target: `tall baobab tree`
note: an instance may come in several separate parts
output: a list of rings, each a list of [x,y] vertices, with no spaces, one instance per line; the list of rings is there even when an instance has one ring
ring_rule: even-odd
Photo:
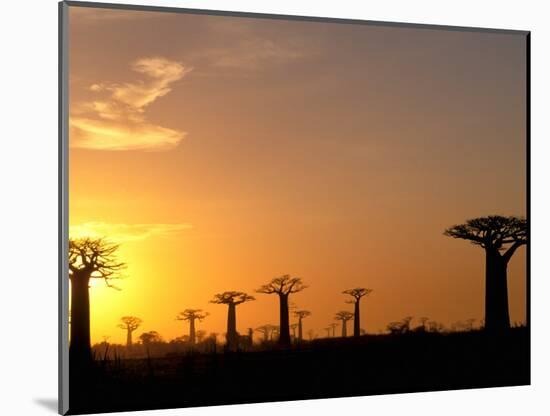
[[[450,237],[467,240],[473,244],[482,247],[485,252],[486,263],[485,272],[485,330],[492,332],[501,332],[510,328],[507,280],[507,267],[510,260],[518,248],[527,243],[527,219],[513,216],[507,217],[495,215],[467,220],[464,224],[455,225],[447,229],[443,234]]]
[[[141,319],[133,316],[125,316],[121,318],[121,323],[117,326],[121,329],[126,330],[127,334],[127,339],[126,343],[127,347],[132,347],[132,335],[135,330],[141,325],[142,321]]]
[[[299,341],[303,341],[303,319],[304,319],[311,315],[311,312],[307,310],[298,310],[294,312],[295,317],[299,318],[298,319],[298,337]]]
[[[269,294],[276,294],[279,296],[280,310],[280,314],[279,345],[286,346],[290,345],[289,316],[289,298],[290,294],[299,292],[307,288],[299,277],[292,277],[289,275],[283,275],[283,276],[275,278],[269,283],[260,287],[257,291],[258,293]]]
[[[353,288],[355,289],[350,289],[343,291],[343,295],[344,294],[350,295],[353,299],[346,302],[354,305],[354,337],[359,337],[361,329],[360,326],[360,301],[362,297],[369,295],[372,291],[372,289],[362,288]]]
[[[238,345],[238,335],[236,327],[236,306],[246,302],[255,300],[254,297],[243,292],[233,291],[228,291],[214,295],[212,302],[210,303],[220,304],[224,304],[228,306],[227,329],[226,335],[227,347],[231,352],[236,349]]]
[[[335,316],[335,320],[338,320],[342,322],[342,329],[341,336],[346,338],[347,334],[347,322],[353,318],[354,314],[348,311],[338,311]]]
[[[255,329],[255,330],[261,334],[262,334],[263,340],[265,342],[269,341],[270,338],[273,331],[277,328],[275,325],[267,324],[259,327]]]
[[[176,320],[189,321],[190,326],[189,333],[189,343],[193,346],[196,342],[196,338],[195,321],[198,320],[199,322],[206,318],[209,314],[201,309],[187,309],[177,314]]]
[[[89,289],[91,279],[103,279],[108,286],[113,287],[111,281],[121,277],[120,272],[125,268],[125,264],[117,259],[118,245],[110,243],[103,239],[82,238],[84,239],[70,239],[68,256],[69,276],[71,287],[71,298],[70,355],[73,363],[83,363],[91,361],[90,322],[90,306]]]

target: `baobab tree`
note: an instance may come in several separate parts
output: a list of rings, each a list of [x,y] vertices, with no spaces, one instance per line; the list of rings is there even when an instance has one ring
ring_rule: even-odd
[[[296,330],[298,327],[298,323],[295,323],[290,325],[290,329],[292,332],[292,336],[295,340],[296,338]]]
[[[337,326],[339,326],[335,323],[331,323],[330,325],[329,323],[329,328],[331,329],[332,337],[335,337],[336,336],[336,332],[335,331]]]
[[[303,341],[303,319],[304,319],[311,315],[311,312],[307,310],[298,310],[294,312],[295,317],[299,318],[298,319],[298,337],[299,341]]]
[[[126,344],[127,348],[132,346],[132,333],[141,325],[142,321],[141,319],[133,316],[125,316],[121,318],[121,323],[117,326],[121,329],[126,330],[127,334],[127,339]]]
[[[354,305],[354,337],[359,337],[361,328],[360,327],[360,306],[359,308],[361,298],[368,295],[372,292],[372,289],[362,288],[353,288],[355,289],[350,289],[343,291],[343,293],[353,297],[353,299],[346,302]]]
[[[290,345],[289,316],[289,298],[290,294],[299,292],[307,288],[302,282],[301,278],[288,275],[283,275],[283,276],[275,278],[269,283],[260,287],[257,291],[258,293],[269,294],[276,294],[279,296],[280,310],[280,314],[279,345],[286,346]]]
[[[354,314],[348,311],[338,311],[335,316],[335,320],[338,320],[342,322],[342,329],[341,336],[346,338],[347,334],[347,322],[353,318]]]
[[[255,300],[254,297],[243,292],[233,291],[227,291],[215,295],[211,303],[220,304],[224,304],[228,306],[227,329],[226,336],[227,348],[231,351],[237,349],[239,336],[238,335],[236,327],[236,306],[246,302]]]
[[[325,327],[324,330],[327,331],[327,338],[330,338],[331,337],[331,333],[332,329],[331,327]]]
[[[195,321],[198,320],[199,322],[206,318],[209,314],[201,309],[187,309],[177,314],[176,320],[190,321],[189,322],[190,327],[189,332],[189,344],[194,345],[196,341]]]
[[[270,338],[272,333],[277,327],[273,325],[270,324],[266,324],[256,328],[255,331],[259,332],[263,337],[263,341],[265,342],[269,341]]]
[[[510,328],[507,280],[507,267],[510,260],[518,248],[527,243],[527,221],[523,218],[512,216],[507,217],[495,215],[467,220],[464,224],[455,225],[447,229],[443,234],[450,237],[467,240],[473,244],[482,247],[485,252],[486,263],[485,272],[485,329],[490,332],[501,332]]]
[[[103,279],[107,286],[112,287],[111,281],[121,277],[121,271],[125,268],[125,264],[117,259],[118,245],[110,243],[103,239],[82,238],[84,239],[69,239],[69,245],[68,262],[71,287],[71,300],[70,353],[72,364],[90,362],[92,357],[91,353],[90,330],[90,306],[89,289],[91,279]]]

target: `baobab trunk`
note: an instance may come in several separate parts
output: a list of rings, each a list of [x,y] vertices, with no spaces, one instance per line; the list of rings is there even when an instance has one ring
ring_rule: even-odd
[[[342,320],[342,337],[347,337],[347,322],[346,320]]]
[[[90,362],[92,357],[91,353],[90,330],[90,312],[89,289],[89,278],[84,278],[80,276],[74,275],[71,280],[71,299],[70,352],[71,360],[76,363],[83,363]]]
[[[279,340],[279,344],[286,346],[290,345],[290,334],[289,323],[288,300],[288,295],[281,294],[279,295],[280,299],[280,317]]]
[[[485,329],[490,332],[503,332],[510,328],[509,308],[508,301],[507,278],[507,260],[501,256],[497,250],[493,249],[486,249],[486,277],[485,300]]]
[[[359,300],[358,298],[355,302],[354,307],[354,337],[359,337],[360,335],[360,315]]]
[[[127,331],[127,343],[126,341],[127,347],[131,347],[132,345],[132,332],[129,328]]]
[[[233,303],[228,303],[228,311],[227,332],[226,339],[227,343],[227,347],[231,350],[235,349],[237,345],[236,319],[236,305]]]
[[[303,339],[303,334],[302,319],[303,318],[299,317],[298,324],[298,337],[299,341],[302,341]]]
[[[194,345],[195,343],[195,319],[190,319],[190,329],[189,340],[190,344]]]

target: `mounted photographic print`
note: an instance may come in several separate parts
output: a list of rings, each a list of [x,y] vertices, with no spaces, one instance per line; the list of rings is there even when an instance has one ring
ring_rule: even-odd
[[[60,2],[60,413],[77,414],[523,385],[530,383],[529,298],[529,32],[73,2]]]

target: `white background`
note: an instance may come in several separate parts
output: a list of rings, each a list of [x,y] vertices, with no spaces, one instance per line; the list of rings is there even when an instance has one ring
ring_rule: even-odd
[[[0,92],[0,247],[0,415],[52,415],[54,411],[57,393],[57,139],[57,5],[55,0],[2,1],[0,16]],[[470,0],[450,1],[407,0],[367,1],[338,0],[324,3],[317,0],[265,0],[139,1],[135,3],[239,11],[364,19],[373,20],[532,30],[532,287],[533,347],[532,386],[524,387],[370,397],[147,412],[151,415],[206,415],[241,416],[315,413],[328,414],[347,412],[359,414],[456,415],[517,415],[521,413],[536,415],[549,414],[549,334],[550,273],[545,260],[550,234],[549,161],[548,106],[550,78],[550,24],[545,1]]]

